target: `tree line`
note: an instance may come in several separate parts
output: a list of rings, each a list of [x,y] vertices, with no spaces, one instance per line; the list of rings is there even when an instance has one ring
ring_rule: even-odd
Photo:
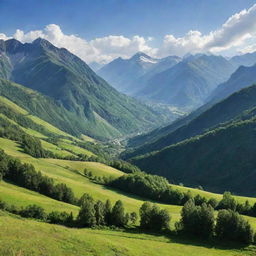
[[[138,217],[136,212],[129,213],[125,211],[124,205],[121,200],[116,201],[113,207],[109,199],[106,202],[96,201],[88,194],[84,194],[80,199],[81,207],[78,216],[74,217],[72,213],[53,211],[47,214],[42,207],[35,205],[29,205],[24,208],[20,208],[7,204],[0,200],[0,209],[14,213],[26,218],[32,218],[41,220],[53,224],[57,224],[66,226],[79,228],[90,227],[113,227],[124,228],[135,227]],[[191,198],[182,208],[180,221],[175,223],[175,229],[177,234],[184,234],[194,236],[203,239],[214,239],[224,241],[231,241],[246,244],[250,244],[256,241],[256,237],[250,224],[237,212],[230,210],[219,210],[217,218],[214,217],[214,210],[211,206],[204,203],[198,207]],[[156,232],[169,231],[171,217],[166,209],[162,209],[158,206],[148,202],[142,204],[139,210],[140,223],[137,229],[143,231],[152,231]]]
[[[190,191],[183,192],[177,189],[173,189],[166,178],[156,175],[147,174],[143,172],[136,172],[130,174],[121,176],[115,179],[106,180],[105,184],[112,187],[116,188],[128,193],[135,194],[139,196],[159,202],[169,204],[180,205],[184,205],[188,200],[193,199],[195,205],[201,205],[204,203],[212,206],[212,208],[217,210],[224,209],[236,211],[241,214],[256,217],[256,202],[254,205],[250,205],[248,201],[245,201],[245,203],[238,203],[229,191],[223,194],[223,198],[219,201],[214,198],[208,198],[204,197],[199,194],[193,196]]]
[[[35,170],[34,166],[30,164],[24,164],[18,159],[13,158],[5,154],[3,150],[0,150],[0,180],[4,179],[12,182],[19,186],[35,191],[52,198],[61,201],[72,204],[77,204],[77,201],[71,188],[69,188],[65,183],[54,184],[54,180],[44,175],[40,172]]]

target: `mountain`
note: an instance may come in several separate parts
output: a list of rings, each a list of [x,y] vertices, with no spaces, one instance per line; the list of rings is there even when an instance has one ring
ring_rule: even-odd
[[[132,91],[137,89],[133,84],[138,78],[142,76],[151,68],[158,63],[159,60],[151,57],[142,52],[138,52],[133,56],[129,59],[124,59],[120,57],[114,60],[106,65],[97,72],[101,76],[118,90],[122,92],[130,94]]]
[[[178,64],[168,69],[153,76],[147,83],[142,90],[136,93],[136,96],[143,99],[151,100],[155,102],[160,102],[188,110],[190,110],[203,104],[205,100],[216,87],[222,82],[226,81],[236,68],[224,58],[220,56],[207,55],[201,54],[202,55],[191,56],[178,63]]]
[[[70,112],[64,119],[69,120],[69,116],[73,116],[74,125],[79,122],[81,123],[73,129],[78,129],[80,133],[99,138],[108,138],[125,135],[144,129],[149,129],[163,121],[161,116],[150,108],[129,97],[119,93],[100,77],[93,72],[86,63],[65,49],[56,47],[47,41],[39,38],[32,43],[27,43],[23,44],[15,39],[4,41],[0,39],[0,58],[1,70],[0,74],[3,79],[8,79],[37,91],[49,97],[55,101],[54,105],[59,105],[63,112]]]
[[[231,76],[227,81],[219,85],[212,93],[209,97],[209,101],[217,101],[222,99],[239,90],[252,84],[256,82],[256,64],[250,67],[240,66]]]
[[[145,145],[142,145],[138,142],[137,142],[140,146],[123,154],[124,158],[129,158],[140,155],[148,153],[153,151],[160,150],[166,147],[192,137],[198,135],[202,134],[208,130],[212,129],[217,126],[224,123],[236,118],[243,113],[243,112],[256,106],[256,85],[254,85],[235,93],[224,100],[208,108],[205,106],[203,107],[207,109],[203,111],[203,108],[193,113],[189,116],[177,121],[170,125],[161,129],[157,129],[150,133],[143,136],[145,137],[148,136],[148,141],[146,142],[145,138],[141,138],[137,139],[143,141]],[[135,143],[133,142],[136,146],[136,139]],[[199,114],[202,110],[203,112]]]
[[[252,52],[254,53],[249,53],[241,55],[235,56],[230,59],[230,61],[232,64],[238,66],[236,67],[243,66],[251,66],[255,64],[256,64],[256,52]]]
[[[193,186],[202,186],[208,190],[218,192],[230,191],[236,193],[253,196],[256,195],[255,182],[256,175],[255,170],[255,165],[256,135],[255,131],[256,127],[256,121],[255,116],[249,120],[232,122],[225,126],[210,131],[201,136],[197,136],[179,143],[149,154],[135,158],[132,162],[147,172],[164,176],[173,182],[177,183],[181,182],[186,185]]]
[[[181,58],[177,56],[169,56],[161,59],[158,59],[158,62],[149,69],[147,71],[145,74],[132,81],[133,82],[129,84],[130,92],[129,90],[130,94],[136,97],[139,91],[140,91],[147,86],[148,81],[157,74],[162,72],[174,66],[181,61]]]

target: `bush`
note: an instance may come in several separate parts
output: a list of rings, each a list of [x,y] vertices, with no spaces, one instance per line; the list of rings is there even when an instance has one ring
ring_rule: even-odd
[[[74,223],[72,211],[69,215],[67,212],[63,212],[53,211],[54,212],[50,212],[47,216],[47,222],[48,222],[52,224],[56,224],[68,226],[73,226],[73,221]]]
[[[35,205],[30,205],[25,208],[26,209],[21,210],[20,214],[22,217],[31,218],[39,219],[43,220],[47,217],[46,216],[44,209],[42,207]]]

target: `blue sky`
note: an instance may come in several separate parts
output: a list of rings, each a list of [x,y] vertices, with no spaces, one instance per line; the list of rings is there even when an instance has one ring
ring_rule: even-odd
[[[95,61],[108,61],[117,56],[128,57],[137,50],[144,50],[147,54],[163,56],[170,54],[176,54],[181,55],[186,53],[186,51],[195,51],[189,47],[182,50],[169,47],[169,52],[161,49],[166,36],[171,35],[177,38],[184,38],[189,31],[198,31],[203,36],[220,29],[231,16],[235,14],[239,14],[243,9],[249,10],[256,2],[251,0],[0,0],[0,32],[7,37],[12,37],[17,29],[21,30],[25,34],[32,31],[44,30],[49,24],[56,24],[64,35],[74,35],[90,44],[96,49],[91,49],[87,56],[98,54],[104,57],[95,58]],[[99,45],[95,48],[93,40],[100,38],[107,38],[112,35],[129,39],[134,44],[126,53],[122,49],[119,54],[117,49],[113,49],[111,54],[107,44],[114,46],[113,43],[107,43],[106,41],[96,42]],[[58,45],[57,39],[52,40],[57,46],[66,47],[78,55],[78,51],[67,45],[71,45],[70,38],[65,37],[70,42],[65,45]],[[236,49],[225,49],[225,54],[232,54]],[[29,41],[32,36],[26,38],[22,37],[16,38],[25,41]],[[124,43],[120,38],[120,45],[126,48],[128,43]],[[114,45],[117,44],[118,38],[112,38]],[[254,40],[249,38],[247,43],[253,44]],[[86,61],[94,61],[93,56]],[[142,43],[141,38],[145,40],[143,48]],[[103,45],[104,51],[100,48],[99,44]],[[175,43],[169,36],[170,43]],[[134,36],[140,37],[135,40]],[[81,52],[82,44],[79,47]],[[82,58],[86,59],[83,55]]]

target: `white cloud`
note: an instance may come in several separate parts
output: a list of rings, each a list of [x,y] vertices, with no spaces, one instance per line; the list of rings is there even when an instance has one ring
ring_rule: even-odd
[[[7,40],[11,38],[9,36],[8,38],[5,34],[1,33],[0,34],[0,40]]]
[[[29,43],[39,37],[43,38],[49,41],[53,44],[58,47],[62,47],[67,49],[89,63],[95,61],[101,63],[109,62],[115,58],[120,56],[124,58],[128,58],[140,50],[153,56],[157,49],[153,49],[147,45],[147,42],[151,40],[151,38],[145,39],[139,36],[133,36],[132,38],[128,38],[123,36],[115,36],[111,35],[106,37],[98,38],[88,41],[75,35],[68,35],[64,34],[59,26],[55,24],[51,24],[46,26],[44,30],[37,30],[26,33],[18,29],[12,37],[24,43],[26,42]],[[0,33],[0,39],[9,39],[6,35]]]
[[[58,47],[64,47],[84,60],[89,63],[92,62],[105,63],[110,61],[117,57],[129,58],[137,52],[140,51],[155,57],[164,57],[170,55],[177,55],[182,56],[188,53],[206,52],[221,53],[226,55],[249,52],[256,50],[256,4],[249,8],[233,15],[218,29],[207,34],[203,35],[200,31],[192,30],[188,32],[182,37],[176,37],[170,34],[165,36],[159,48],[154,48],[149,45],[155,39],[152,37],[145,38],[138,35],[129,38],[122,35],[110,35],[105,37],[97,38],[88,41],[76,35],[68,35],[64,33],[58,25],[54,24],[47,25],[43,30],[38,30],[30,31],[26,33],[18,28],[12,37],[24,43],[25,42],[31,42],[39,37],[46,39]],[[0,33],[0,39],[8,40],[10,37]]]
[[[164,39],[162,47],[159,49],[158,53],[160,56],[164,56],[172,54],[183,55],[187,53],[206,52],[214,52],[212,53],[224,52],[229,49],[232,48],[237,51],[241,51],[245,46],[247,39],[255,38],[256,32],[256,4],[247,10],[242,10],[242,11],[231,16],[220,28],[205,35],[202,35],[200,31],[190,31],[183,37],[176,37],[172,35],[166,35]]]

